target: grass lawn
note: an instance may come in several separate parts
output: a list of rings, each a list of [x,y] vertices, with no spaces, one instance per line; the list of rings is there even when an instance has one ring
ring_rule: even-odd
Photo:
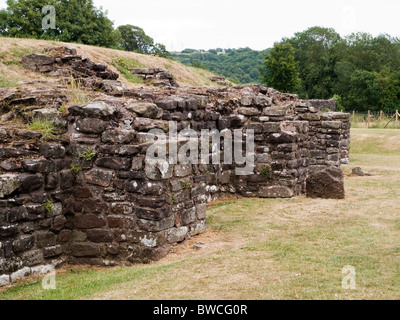
[[[208,232],[175,247],[170,255],[161,261],[152,264],[108,269],[65,268],[57,272],[57,290],[43,290],[40,278],[31,278],[24,282],[0,291],[0,299],[396,299],[400,298],[400,209],[398,201],[400,197],[400,130],[362,129],[352,129],[351,164],[344,168],[347,198],[342,200],[309,199],[302,197],[291,199],[247,199],[217,203],[208,209]],[[354,266],[356,273],[356,289],[342,289],[342,268],[347,265]],[[361,166],[364,171],[378,174],[370,177],[351,177],[351,168]],[[195,243],[204,243],[205,247],[199,251],[192,248]]]

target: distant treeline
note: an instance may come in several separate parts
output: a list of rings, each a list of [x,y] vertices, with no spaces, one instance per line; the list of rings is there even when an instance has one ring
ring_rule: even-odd
[[[291,38],[283,39],[272,48],[264,64],[264,80],[265,84],[277,87],[270,79],[281,79],[278,74],[290,71],[290,77],[286,76],[285,79],[297,85],[294,91],[304,98],[313,98],[327,99],[336,95],[339,99],[339,103],[347,110],[356,110],[360,111],[373,110],[382,110],[391,111],[400,108],[400,40],[385,34],[374,37],[366,33],[355,33],[343,38],[333,29],[327,28],[313,27],[305,31],[297,33]],[[294,68],[287,67],[294,61]],[[289,55],[293,55],[293,60]]]
[[[261,83],[275,88],[282,91],[288,90],[305,99],[328,99],[334,97],[339,98],[339,106],[346,110],[356,110],[360,111],[375,110],[393,111],[400,108],[400,39],[385,34],[374,37],[367,33],[355,33],[342,38],[335,30],[330,28],[312,27],[305,31],[297,33],[291,38],[285,38],[275,44],[273,48],[262,51],[255,51],[249,48],[235,49],[217,49],[205,51],[201,50],[186,49],[179,53],[170,54],[174,59],[188,65],[204,68],[238,83]]]
[[[263,53],[268,53],[268,50],[262,51],[256,51],[249,48],[231,49],[223,49],[219,48],[206,51],[202,50],[186,49],[179,53],[175,52],[170,54],[173,59],[187,65],[207,69],[236,83],[261,83],[261,77],[260,68],[265,58],[264,57]]]

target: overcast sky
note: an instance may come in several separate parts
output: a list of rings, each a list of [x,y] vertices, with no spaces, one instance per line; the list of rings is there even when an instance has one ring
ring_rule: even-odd
[[[157,42],[164,43],[169,51],[177,51],[186,48],[200,49],[249,47],[258,50],[262,50],[272,46],[274,42],[278,41],[283,37],[290,37],[296,32],[303,31],[312,26],[332,27],[343,36],[353,32],[362,31],[377,35],[381,33],[387,33],[393,36],[400,37],[400,0],[382,0],[378,1],[364,0],[338,0],[332,1],[310,0],[240,0],[138,0],[94,0],[95,5],[108,11],[108,17],[114,21],[116,27],[123,24],[132,24],[140,27]],[[6,0],[0,0],[0,7],[5,7]]]

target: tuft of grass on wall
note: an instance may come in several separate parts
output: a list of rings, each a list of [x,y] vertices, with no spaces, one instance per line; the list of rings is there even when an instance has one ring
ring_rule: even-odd
[[[145,66],[141,64],[137,61],[137,60],[129,58],[115,57],[111,63],[125,78],[127,80],[132,83],[139,84],[143,84],[144,80],[142,78],[135,75],[130,72],[129,69],[134,68],[142,68]]]
[[[56,128],[54,124],[51,120],[47,119],[37,119],[39,120],[34,120],[28,127],[28,129],[36,132],[40,132],[43,136],[44,139],[53,137],[54,136],[56,132]]]

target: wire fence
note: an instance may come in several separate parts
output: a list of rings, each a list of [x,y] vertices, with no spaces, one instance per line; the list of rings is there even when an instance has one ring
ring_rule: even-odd
[[[351,111],[351,122],[352,128],[379,128],[384,129],[382,128],[393,129],[400,129],[400,120],[399,122],[400,116],[400,115],[397,109],[395,112],[371,111],[365,112]]]

